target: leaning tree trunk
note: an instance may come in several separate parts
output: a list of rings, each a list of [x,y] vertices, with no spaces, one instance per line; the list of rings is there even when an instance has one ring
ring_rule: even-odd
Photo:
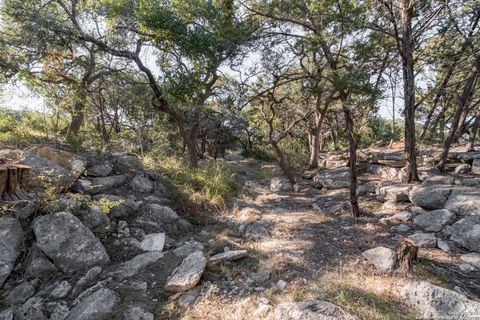
[[[465,83],[462,95],[458,100],[457,108],[454,116],[452,120],[451,129],[450,127],[449,133],[445,141],[443,150],[438,163],[437,168],[443,171],[445,167],[447,160],[448,153],[452,144],[459,135],[460,123],[462,119],[466,117],[466,110],[468,110],[473,96],[478,74],[478,63],[475,63],[472,67],[470,71],[470,75],[467,79]]]
[[[402,13],[401,17],[402,31],[402,61],[404,85],[404,101],[405,123],[405,144],[406,176],[407,182],[419,181],[417,166],[415,149],[416,145],[415,128],[415,85],[414,62],[413,56],[414,46],[414,39],[412,33],[412,23],[413,7],[410,0],[402,0]]]
[[[357,186],[357,174],[358,174],[356,153],[357,147],[357,143],[355,139],[354,132],[354,125],[353,120],[350,109],[346,106],[342,106],[346,123],[347,128],[347,132],[349,144],[350,170],[350,201],[353,217],[360,217],[360,211],[358,203]]]
[[[476,114],[475,118],[471,131],[472,131],[469,143],[467,149],[467,151],[474,151],[475,143],[480,123],[480,109],[479,109]]]
[[[287,163],[285,156],[283,151],[278,144],[278,141],[272,140],[270,140],[270,143],[274,149],[276,153],[277,157],[277,161],[282,171],[292,185],[292,186],[296,184],[296,181],[293,174],[291,169]]]

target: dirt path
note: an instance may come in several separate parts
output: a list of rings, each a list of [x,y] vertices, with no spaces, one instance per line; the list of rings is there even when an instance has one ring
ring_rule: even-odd
[[[284,301],[325,300],[335,303],[361,319],[411,319],[415,317],[410,310],[401,303],[397,289],[408,279],[420,277],[434,283],[446,285],[445,280],[433,271],[429,263],[420,261],[411,274],[406,275],[397,273],[387,276],[380,274],[360,256],[363,251],[381,245],[394,248],[398,240],[388,227],[380,224],[373,213],[381,203],[362,203],[364,211],[372,213],[355,220],[349,214],[348,210],[337,210],[345,207],[348,197],[347,190],[333,191],[320,191],[309,187],[310,182],[302,181],[301,192],[278,194],[270,191],[267,183],[271,177],[280,175],[276,166],[250,161],[230,162],[233,169],[245,183],[232,211],[227,214],[227,227],[212,226],[206,228],[210,235],[204,238],[209,255],[225,250],[246,249],[249,253],[247,258],[208,267],[201,292],[196,292],[194,303],[182,305],[188,310],[181,319],[274,319],[274,307]],[[251,238],[248,227],[252,223],[269,234]],[[171,312],[180,312],[173,307]]]

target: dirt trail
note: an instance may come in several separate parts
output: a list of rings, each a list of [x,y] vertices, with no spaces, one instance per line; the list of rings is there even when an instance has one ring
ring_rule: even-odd
[[[398,240],[388,227],[378,223],[378,219],[373,214],[381,203],[362,203],[367,214],[358,219],[351,218],[348,210],[332,210],[341,207],[348,201],[348,190],[321,191],[309,187],[310,182],[300,180],[301,192],[278,194],[270,191],[268,182],[272,176],[280,176],[278,169],[273,165],[250,161],[238,161],[228,163],[245,183],[232,211],[227,214],[229,228],[207,229],[212,236],[206,246],[210,254],[221,252],[225,246],[231,249],[248,249],[249,256],[241,260],[228,262],[218,266],[210,266],[204,276],[203,294],[196,301],[182,319],[274,319],[273,310],[278,303],[288,301],[302,301],[312,299],[325,300],[335,303],[361,319],[411,319],[415,317],[401,302],[398,295],[398,287],[410,278],[420,277],[435,283],[445,285],[444,279],[432,270],[431,265],[425,261],[417,263],[412,273],[407,275],[395,273],[388,276],[380,274],[360,256],[363,251],[381,245],[394,248]],[[268,230],[268,235],[253,239],[243,234],[245,226],[253,223]],[[269,273],[268,279],[255,280],[259,272]]]

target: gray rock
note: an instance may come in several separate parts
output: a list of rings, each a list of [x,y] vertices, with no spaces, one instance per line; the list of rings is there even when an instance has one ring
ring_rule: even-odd
[[[224,252],[215,255],[209,258],[209,262],[213,263],[217,263],[226,261],[230,261],[239,259],[244,257],[248,254],[247,250],[231,250]]]
[[[50,297],[53,299],[62,299],[66,297],[70,292],[72,288],[72,285],[67,281],[61,281],[50,293]]]
[[[460,175],[469,174],[470,172],[471,166],[468,164],[461,164],[457,166],[454,171],[455,171],[456,174]]]
[[[350,183],[350,168],[338,168],[336,169],[326,170],[320,173],[313,178],[313,183],[320,183],[324,188],[331,189],[338,189],[345,188],[349,187]]]
[[[402,211],[400,212],[394,214],[394,215],[382,218],[379,221],[380,223],[388,225],[398,225],[406,222],[410,220],[413,215],[411,212],[407,211]]]
[[[60,212],[58,213],[46,215],[39,218],[33,224],[34,231],[37,241],[37,245],[64,273],[73,273],[93,266],[105,264],[109,262],[109,258],[104,247],[88,228],[83,225],[80,220],[71,214],[66,212]]]
[[[445,205],[445,209],[447,209],[454,213],[461,215],[480,215],[480,189],[470,188],[472,189],[453,190],[448,200]]]
[[[14,288],[9,294],[5,300],[6,304],[11,306],[14,305],[21,305],[23,304],[36,293],[36,288],[38,285],[38,281],[33,281],[31,282],[25,282],[22,284]]]
[[[37,246],[34,242],[31,248],[26,260],[24,264],[25,268],[24,272],[26,276],[32,278],[45,276],[50,274],[59,272],[59,270],[45,255]]]
[[[281,178],[277,177],[274,177],[271,181],[270,186],[270,190],[274,192],[292,192],[293,190],[292,184],[286,179]]]
[[[256,240],[265,239],[270,237],[270,236],[267,230],[262,222],[257,221],[246,226],[245,233],[245,237],[249,239]]]
[[[101,267],[93,267],[88,271],[78,280],[73,289],[71,295],[74,298],[78,296],[82,291],[93,283],[98,277],[101,273],[103,271]]]
[[[465,178],[467,179],[462,179],[460,182],[461,185],[469,187],[475,187],[480,185],[480,178]]]
[[[445,241],[441,239],[438,239],[437,242],[437,247],[443,251],[446,252],[450,252],[450,247],[448,243],[448,242]]]
[[[451,187],[445,186],[438,186],[426,186],[414,187],[411,191],[409,195],[410,201],[416,205],[428,209],[442,209],[444,206],[451,192]]]
[[[476,253],[467,253],[469,254],[464,254],[460,256],[460,259],[466,263],[467,263],[479,269],[480,269],[480,254]]]
[[[65,320],[67,317],[70,311],[70,309],[63,303],[57,303],[54,308],[50,316],[50,320]]]
[[[92,164],[91,166],[87,167],[87,174],[88,176],[99,177],[103,177],[107,176],[111,173],[113,168],[112,164],[108,161],[105,161],[101,163]]]
[[[140,175],[136,175],[132,180],[130,184],[131,188],[136,192],[145,193],[151,193],[153,189],[153,185],[150,181],[150,180]]]
[[[152,233],[154,234],[150,234],[146,235],[144,239],[140,243],[140,248],[145,251],[162,251],[164,247],[165,243],[165,233]]]
[[[411,240],[419,247],[426,248],[435,248],[437,244],[437,239],[434,233],[417,232],[407,237]]]
[[[120,279],[131,277],[135,275],[143,269],[149,265],[156,262],[165,255],[161,252],[157,251],[149,252],[135,256],[134,258],[124,263],[115,271],[111,273],[111,275]]]
[[[97,320],[110,319],[120,301],[120,297],[113,291],[107,288],[103,288],[98,290],[89,296],[85,298],[82,302],[72,309],[71,312],[67,318],[67,320]]]
[[[405,304],[415,309],[422,319],[432,319],[436,320],[445,319],[475,319],[480,313],[480,302],[470,300],[465,296],[454,291],[436,286],[425,281],[420,282],[411,282],[402,288],[400,292]]]
[[[423,181],[423,185],[453,185],[454,183],[454,178],[449,176],[433,176],[429,177]]]
[[[176,212],[169,207],[163,206],[156,204],[149,204],[142,208],[140,213],[135,222],[143,226],[163,227],[165,229],[171,229],[176,221],[178,221],[180,218]]]
[[[142,307],[136,306],[130,306],[126,312],[125,315],[124,319],[127,320],[154,320],[154,316],[152,313],[145,311]]]
[[[71,176],[71,175],[68,169],[54,162],[42,157],[31,154],[24,156],[20,161],[21,163],[30,166],[30,173],[32,177],[32,181],[33,185],[40,189],[42,189],[53,186],[57,187],[63,190],[67,188],[75,181],[75,177]],[[42,177],[41,179],[34,177]]]
[[[469,264],[460,264],[459,267],[460,268],[462,272],[466,273],[470,273],[471,272],[476,271],[476,268],[473,266]]]
[[[392,185],[380,187],[379,190],[379,194],[383,195],[386,200],[390,200],[396,202],[409,201],[409,193],[412,188],[413,185],[407,184],[395,184],[397,185]]]
[[[256,285],[261,285],[265,283],[270,277],[270,270],[264,270],[262,271],[250,274],[250,276],[249,277],[254,281]]]
[[[281,303],[275,309],[275,319],[280,320],[354,320],[356,318],[348,313],[340,307],[326,301],[312,300],[303,302]]]
[[[2,287],[5,281],[9,275],[19,255],[23,240],[23,232],[22,228],[20,224],[16,219],[4,216],[5,217],[0,217],[0,288]]]
[[[476,175],[480,175],[480,159],[474,159],[472,163],[471,172]]]
[[[185,257],[197,251],[204,251],[204,247],[200,242],[194,241],[190,241],[192,242],[188,242],[181,246],[177,248],[173,251],[175,255],[179,256],[180,257]]]
[[[130,173],[142,173],[143,171],[143,166],[141,162],[137,157],[128,155],[121,155],[123,156],[118,156],[113,159],[113,170],[114,172],[119,174]]]
[[[29,219],[35,212],[36,211],[37,203],[34,201],[25,200],[21,200],[16,202],[15,203],[10,209],[14,214],[16,219],[21,220]]]
[[[401,224],[399,225],[391,228],[394,230],[398,232],[406,232],[410,230],[410,227],[408,225],[404,224]]]
[[[379,272],[386,273],[391,273],[394,269],[396,262],[396,255],[394,251],[390,249],[385,247],[380,246],[375,248],[363,252],[362,255],[370,261],[376,268]]]
[[[10,309],[7,309],[0,311],[0,320],[13,320],[14,318],[14,313],[12,308],[8,308]]]
[[[102,212],[102,210],[99,206],[95,205],[91,205],[85,210],[81,210],[76,213],[76,215],[81,221],[86,226],[94,233],[98,235],[103,235],[108,233],[111,229],[111,223],[109,218],[106,213]]]
[[[44,302],[41,298],[37,297],[32,297],[25,302],[22,306],[14,310],[15,320],[33,320],[31,319],[40,320],[48,320],[44,313]]]
[[[480,253],[480,216],[468,216],[451,225],[452,231],[451,240],[472,251]]]
[[[97,177],[90,179],[91,185],[85,192],[89,194],[96,194],[104,192],[121,186],[128,182],[129,177],[126,173],[121,175],[115,175],[103,177]]]
[[[192,288],[199,282],[200,278],[204,271],[207,261],[207,259],[201,251],[197,251],[188,255],[182,262],[180,266],[177,267],[169,277],[166,284],[164,288],[166,291],[173,292],[183,292],[188,290]]]
[[[426,231],[437,232],[441,231],[443,227],[451,222],[454,218],[454,214],[449,211],[445,209],[436,210],[427,212],[419,215],[414,218],[414,223]]]

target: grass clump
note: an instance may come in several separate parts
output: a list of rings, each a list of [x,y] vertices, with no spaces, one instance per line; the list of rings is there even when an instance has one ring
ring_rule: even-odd
[[[198,168],[192,168],[181,159],[174,157],[170,157],[164,160],[159,164],[155,164],[151,158],[146,157],[144,160],[145,165],[155,170],[159,170],[172,178],[177,187],[192,201],[208,209],[225,210],[227,206],[227,199],[234,194],[236,187],[234,173],[223,163],[211,161],[200,164]]]

